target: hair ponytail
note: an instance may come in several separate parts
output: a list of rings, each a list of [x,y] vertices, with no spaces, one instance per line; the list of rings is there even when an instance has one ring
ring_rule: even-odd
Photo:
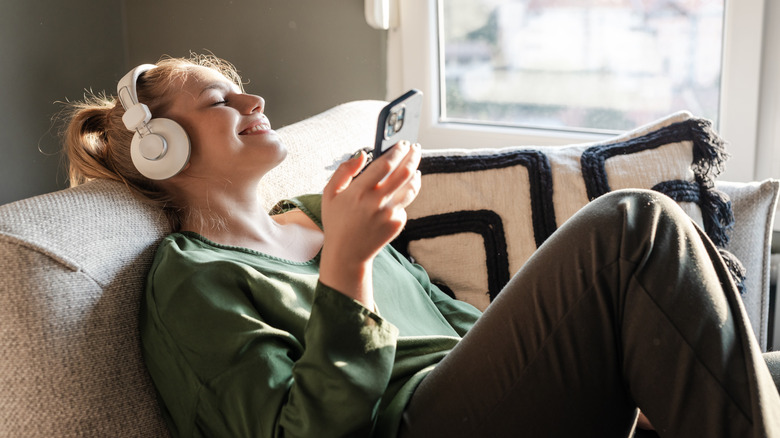
[[[71,186],[79,185],[94,179],[107,179],[121,182],[136,194],[142,195],[146,200],[156,204],[164,204],[170,201],[169,196],[164,193],[152,181],[140,174],[132,163],[130,155],[130,148],[133,132],[126,129],[122,121],[124,110],[116,100],[103,94],[88,93],[83,100],[72,104],[66,116],[69,121],[63,133],[65,153],[68,159],[68,173]]]
[[[69,177],[71,186],[75,186],[96,178],[101,178],[121,181],[123,179],[113,170],[117,167],[110,161],[109,150],[110,137],[108,132],[113,131],[110,120],[115,104],[112,99],[102,95],[88,94],[83,101],[72,104],[68,116],[69,122],[64,131],[64,142],[65,152],[69,161]]]

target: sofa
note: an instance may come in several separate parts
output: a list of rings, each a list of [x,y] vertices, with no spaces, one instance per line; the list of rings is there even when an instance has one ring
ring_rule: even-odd
[[[146,273],[158,243],[170,230],[162,211],[143,203],[117,182],[95,180],[84,185],[0,206],[0,437],[169,436],[140,353],[137,319]],[[717,180],[725,158],[723,143],[706,123],[684,112],[623,135],[599,143],[558,148],[529,147],[465,150],[426,150],[421,168],[424,186],[417,201],[409,209],[409,227],[395,244],[406,254],[427,268],[446,292],[484,309],[505,281],[555,228],[584,204],[605,191],[628,187],[655,189],[671,194],[734,261],[735,277],[743,284],[742,298],[761,349],[767,349],[770,238],[780,183],[776,179],[742,184]],[[356,100],[278,130],[290,152],[287,160],[269,174],[260,190],[269,207],[279,199],[303,193],[320,191],[337,164],[373,142],[377,114],[385,102]]]

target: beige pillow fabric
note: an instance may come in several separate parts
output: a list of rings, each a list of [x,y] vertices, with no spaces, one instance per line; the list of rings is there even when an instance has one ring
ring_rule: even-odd
[[[716,244],[723,246],[728,242],[727,230],[734,220],[727,196],[712,187],[726,160],[724,142],[714,133],[708,121],[680,112],[605,142],[557,147],[516,147],[497,149],[427,151],[420,166],[423,177],[422,190],[408,210],[410,220],[396,247],[423,265],[435,281],[458,298],[484,309],[508,280],[525,262],[541,243],[565,221],[591,200],[612,190],[627,188],[657,189],[675,199],[690,216],[705,229]]]

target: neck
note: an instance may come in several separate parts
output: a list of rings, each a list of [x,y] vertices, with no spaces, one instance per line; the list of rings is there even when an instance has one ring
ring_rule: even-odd
[[[221,188],[212,184],[189,184],[184,191],[183,196],[187,210],[182,220],[182,230],[195,231],[207,237],[228,233],[240,235],[248,237],[262,233],[262,228],[267,228],[273,225],[272,220],[263,207],[263,202],[258,195],[257,184],[249,184],[241,190],[230,183],[225,183]]]
[[[311,259],[318,252],[322,242],[322,234],[318,227],[304,214],[270,216],[264,206],[264,202],[258,195],[257,184],[251,185],[241,191],[231,184],[216,190],[214,186],[200,187],[194,184],[189,185],[184,197],[188,210],[182,219],[182,230],[196,232],[217,243],[248,248],[289,260],[304,261]]]

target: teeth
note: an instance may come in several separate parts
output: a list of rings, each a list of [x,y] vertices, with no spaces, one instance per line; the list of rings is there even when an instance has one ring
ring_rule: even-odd
[[[271,129],[270,125],[266,124],[259,124],[261,125],[256,125],[244,131],[248,134],[263,130],[269,130]]]

